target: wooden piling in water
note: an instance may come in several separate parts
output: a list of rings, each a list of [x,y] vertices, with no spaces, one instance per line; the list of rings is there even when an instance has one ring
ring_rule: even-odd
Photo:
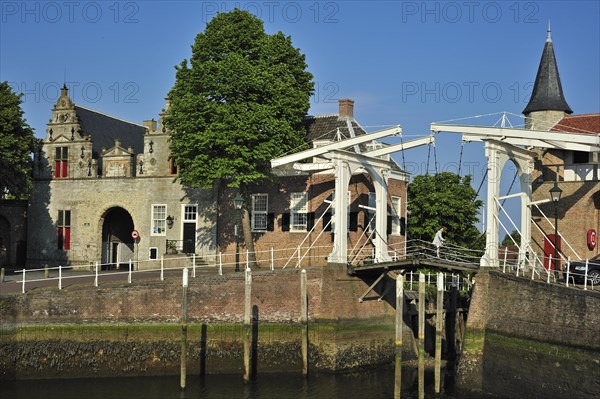
[[[184,267],[183,272],[182,290],[181,321],[181,346],[180,369],[180,385],[181,389],[185,389],[186,385],[187,363],[187,318],[188,320],[187,311],[187,299],[188,277],[188,269]]]
[[[251,370],[250,369],[251,341],[251,286],[252,280],[251,271],[247,266],[245,274],[245,279],[244,322],[244,370],[243,380],[249,383]]]
[[[400,399],[401,395],[401,381],[402,353],[403,337],[402,333],[403,319],[403,290],[404,278],[402,274],[398,274],[396,278],[396,304],[395,327],[395,376],[394,399]]]
[[[434,375],[435,393],[439,395],[441,388],[441,355],[442,349],[443,311],[443,302],[444,280],[443,273],[438,273],[437,278],[437,295],[436,318],[436,330],[435,353],[435,366]]]
[[[418,306],[418,395],[419,399],[424,399],[424,354],[425,326],[425,275],[420,272],[419,277]]]
[[[304,268],[301,272],[301,341],[302,363],[302,373],[305,378],[308,374],[308,314],[307,291],[307,278],[306,271]]]

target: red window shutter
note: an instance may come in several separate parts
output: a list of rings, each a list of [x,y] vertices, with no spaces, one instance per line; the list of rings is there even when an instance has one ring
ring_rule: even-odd
[[[54,177],[56,178],[60,178],[61,176],[61,161],[55,161],[55,170]]]
[[[68,165],[68,161],[62,161],[62,165],[61,170],[62,174],[61,177],[66,178],[67,176]]]
[[[70,227],[64,227],[64,249],[66,250],[70,250]]]

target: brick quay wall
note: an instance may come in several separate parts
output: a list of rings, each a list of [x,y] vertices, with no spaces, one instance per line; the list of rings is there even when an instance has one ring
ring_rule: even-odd
[[[475,278],[475,287],[472,294],[463,353],[458,366],[457,385],[466,389],[489,392],[501,392],[504,397],[557,398],[587,398],[596,396],[600,389],[600,292],[567,287],[508,275],[493,271],[487,272],[480,271]]]
[[[60,291],[53,289],[36,289],[23,294],[0,297],[2,324],[2,342],[0,346],[0,372],[3,379],[30,378],[177,374],[179,370],[179,349],[182,294],[181,280],[137,282],[133,285],[69,286]],[[359,304],[358,297],[369,287],[365,282],[347,275],[345,268],[311,268],[307,270],[307,286],[309,317],[309,362],[312,370],[336,371],[392,363],[394,354],[394,310],[387,301],[367,300]],[[207,275],[191,278],[187,293],[189,333],[188,372],[238,373],[242,368],[244,289],[244,273],[231,273],[221,276]],[[253,330],[257,343],[258,369],[262,371],[301,371],[300,338],[300,269],[252,272]],[[412,333],[407,328],[405,341],[411,343]]]

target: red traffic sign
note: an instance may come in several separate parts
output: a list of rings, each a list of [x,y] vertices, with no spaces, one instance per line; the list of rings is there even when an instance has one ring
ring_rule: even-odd
[[[135,240],[140,236],[138,231],[137,230],[133,230],[131,233],[131,237]]]

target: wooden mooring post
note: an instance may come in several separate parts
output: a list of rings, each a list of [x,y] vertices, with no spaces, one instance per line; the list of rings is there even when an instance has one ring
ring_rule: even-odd
[[[251,319],[251,291],[252,277],[250,268],[247,266],[245,273],[245,289],[244,312],[244,324],[243,328],[244,344],[244,360],[243,358],[244,366],[244,373],[243,378],[245,382],[249,382],[251,373],[250,367],[251,347],[252,332]]]
[[[437,278],[437,295],[436,318],[436,330],[435,353],[435,368],[434,373],[435,393],[439,395],[441,388],[441,354],[442,350],[443,310],[444,281],[444,277],[442,273],[438,273]]]
[[[181,320],[181,345],[180,368],[180,385],[181,389],[185,389],[186,385],[187,363],[187,321],[188,317],[187,312],[187,299],[188,277],[188,269],[184,267],[183,271],[182,282],[182,298],[181,313],[182,311]]]
[[[401,395],[402,360],[403,332],[403,307],[404,299],[403,301],[404,294],[403,290],[404,278],[403,274],[398,274],[396,278],[396,304],[395,327],[395,374],[394,399],[400,399]]]
[[[419,273],[418,309],[418,395],[419,399],[424,399],[424,378],[425,374],[424,369],[425,369],[424,360],[425,322],[425,276],[423,273]]]
[[[307,278],[306,271],[304,268],[301,272],[301,341],[302,363],[302,373],[305,378],[308,374],[308,309],[307,286]]]

